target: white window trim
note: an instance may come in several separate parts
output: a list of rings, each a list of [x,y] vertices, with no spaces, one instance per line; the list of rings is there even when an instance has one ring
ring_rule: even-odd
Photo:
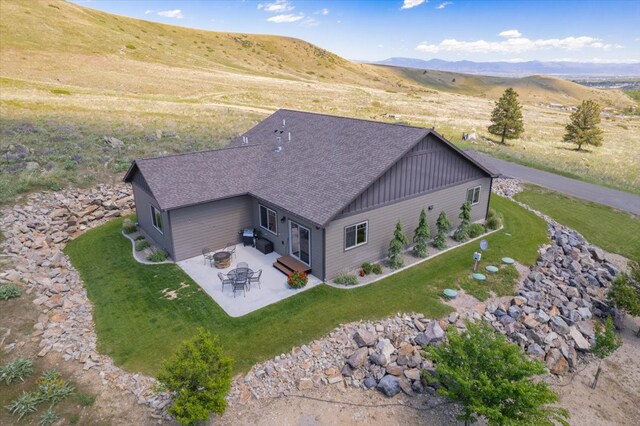
[[[344,227],[344,251],[348,251],[364,245],[368,243],[368,220],[360,222],[350,225]],[[352,227],[356,228],[355,229],[355,238],[356,244],[350,247],[346,247],[347,241],[347,229]],[[367,225],[366,226],[365,231],[365,241],[361,243],[357,243],[357,231],[358,226],[363,224]]]
[[[150,204],[152,216],[152,225],[160,234],[164,235],[162,229],[158,228],[156,225],[156,211],[162,218],[162,212],[154,206]]]
[[[311,266],[311,252],[312,250],[311,245],[311,241],[312,235],[310,229],[299,223],[289,219],[289,230],[288,228],[289,236],[289,254],[297,260],[308,266]],[[292,224],[296,225],[300,228],[304,228],[308,232],[309,238],[309,263],[305,262],[297,257],[292,253],[292,243],[291,245],[292,237]]]
[[[261,204],[259,204],[259,219],[260,227],[264,229],[268,232],[272,234],[277,236],[278,234],[278,216],[277,211],[266,206]],[[269,214],[270,211],[274,213],[275,219],[275,232],[271,231],[268,227],[263,226],[262,222],[261,209],[261,208],[265,208],[267,211],[267,224],[268,226]]]
[[[470,190],[471,192],[472,190],[472,199],[470,205],[472,206],[480,203],[481,184],[472,188],[469,188],[467,191],[467,197]],[[478,191],[478,198],[476,202],[474,204],[473,199],[473,193],[474,195],[476,188]]]

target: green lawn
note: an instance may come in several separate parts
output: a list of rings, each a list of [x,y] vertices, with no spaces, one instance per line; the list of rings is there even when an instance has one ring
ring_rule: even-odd
[[[628,258],[640,259],[640,217],[599,204],[564,195],[544,188],[532,185],[526,185],[526,190],[516,195],[516,199],[550,216],[559,222],[568,226],[578,231],[590,242],[610,252],[617,253]]]
[[[289,350],[292,346],[302,344],[324,335],[340,324],[361,319],[376,319],[402,312],[421,312],[432,318],[441,317],[450,311],[449,307],[441,303],[438,296],[445,287],[457,288],[467,281],[473,263],[472,256],[477,247],[475,243],[454,250],[371,285],[351,290],[342,290],[323,285],[240,318],[231,318],[179,268],[173,264],[159,265],[142,265],[132,259],[130,242],[120,234],[121,220],[115,220],[82,235],[69,243],[65,251],[82,276],[90,299],[93,303],[99,350],[113,357],[117,364],[129,370],[154,374],[165,357],[173,352],[180,342],[193,334],[196,327],[203,326],[220,335],[226,350],[236,361],[236,371],[246,371],[255,363]],[[537,247],[547,241],[546,225],[543,221],[510,201],[492,195],[492,206],[506,217],[504,229],[488,237],[489,249],[483,255],[486,262],[496,262],[503,256],[510,256],[525,264],[531,264],[537,257]],[[190,287],[178,291],[179,299],[169,300],[162,297],[161,290],[179,288],[184,281]]]

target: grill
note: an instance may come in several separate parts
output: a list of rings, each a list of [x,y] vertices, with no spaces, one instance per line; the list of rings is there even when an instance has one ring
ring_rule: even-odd
[[[243,244],[245,247],[248,245],[252,247],[256,246],[255,245],[256,232],[254,228],[245,228],[242,232],[242,236]]]

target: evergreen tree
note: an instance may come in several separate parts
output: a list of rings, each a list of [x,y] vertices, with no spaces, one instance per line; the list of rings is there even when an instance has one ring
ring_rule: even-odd
[[[618,275],[613,281],[611,286],[607,293],[607,299],[615,306],[619,309],[633,316],[640,316],[640,262],[636,261],[629,261],[629,273]],[[640,338],[640,328],[636,334]]]
[[[175,417],[179,423],[189,425],[208,420],[212,412],[223,414],[226,408],[226,395],[230,387],[233,362],[231,358],[224,356],[217,336],[213,336],[201,327],[194,338],[184,341],[173,356],[164,362],[157,378],[166,388],[174,394],[174,401],[168,412]]]
[[[469,239],[469,231],[471,220],[471,204],[467,201],[460,208],[461,212],[459,215],[460,223],[458,227],[455,231],[453,237],[455,241],[459,242],[463,242]]]
[[[564,142],[573,143],[577,145],[577,150],[580,151],[583,145],[601,146],[603,139],[603,131],[598,127],[601,121],[600,116],[601,108],[597,102],[590,100],[584,100],[580,105],[575,112],[571,114],[570,122],[566,127],[566,133],[563,138]]]
[[[615,327],[612,318],[608,316],[603,327],[600,323],[596,323],[597,329],[595,336],[595,342],[591,352],[599,359],[598,369],[591,387],[594,389],[597,385],[598,380],[601,373],[601,364],[602,360],[619,348],[622,344],[621,337],[615,334]]]
[[[439,249],[444,249],[446,246],[446,236],[452,224],[443,210],[438,217],[436,224],[437,229],[437,233],[433,240],[433,246]]]
[[[427,222],[427,218],[426,211],[422,208],[419,219],[419,223],[417,227],[414,232],[413,242],[415,243],[414,252],[415,255],[423,258],[427,256],[427,249],[428,241],[430,237],[430,230]]]
[[[492,124],[488,127],[488,131],[492,134],[501,137],[501,143],[504,144],[505,139],[516,139],[524,132],[523,119],[521,108],[518,99],[518,94],[512,88],[508,88],[497,102],[491,116],[491,120]]]
[[[395,228],[394,232],[394,236],[389,245],[388,254],[388,260],[390,268],[394,269],[398,269],[404,265],[404,261],[403,254],[404,248],[408,243],[408,238],[404,235],[401,223],[398,221]]]
[[[568,413],[566,409],[548,406],[558,401],[558,396],[544,380],[533,381],[532,377],[545,374],[546,370],[542,362],[529,359],[518,346],[507,341],[505,337],[491,328],[487,323],[481,321],[477,323],[466,322],[467,331],[460,333],[456,329],[447,333],[448,342],[440,345],[426,347],[426,356],[435,363],[435,379],[443,385],[437,391],[442,395],[461,404],[463,408],[461,419],[467,423],[475,420],[476,415],[484,417],[489,425],[549,425],[560,424],[567,425]]]

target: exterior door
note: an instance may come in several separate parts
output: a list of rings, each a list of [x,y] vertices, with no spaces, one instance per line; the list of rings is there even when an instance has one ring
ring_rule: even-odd
[[[293,221],[290,221],[290,255],[295,258],[308,265],[310,265],[310,230],[307,228]]]

